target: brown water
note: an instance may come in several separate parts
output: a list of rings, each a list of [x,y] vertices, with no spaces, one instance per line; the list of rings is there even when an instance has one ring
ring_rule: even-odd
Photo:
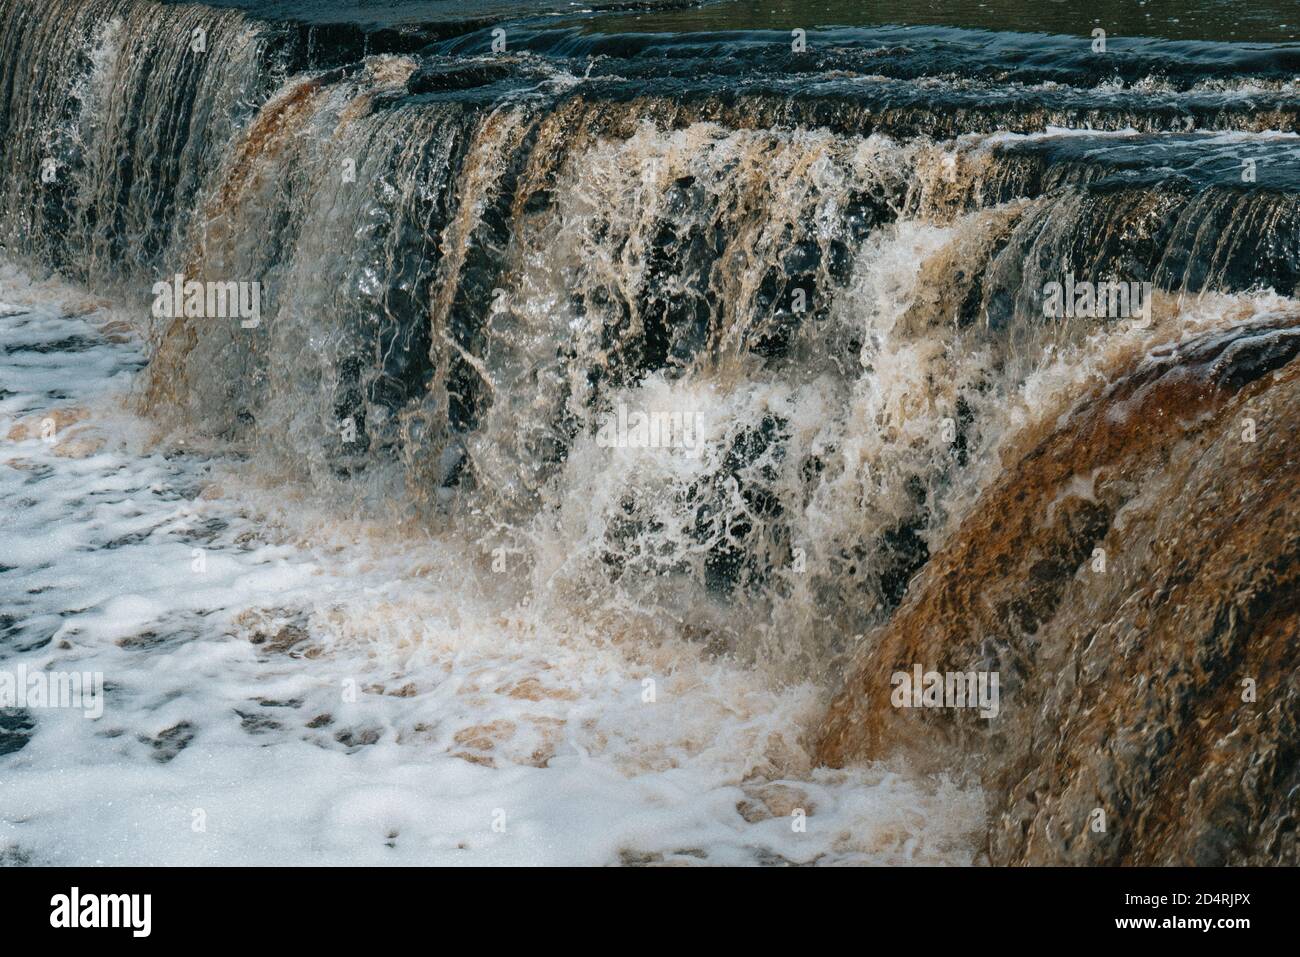
[[[431,554],[391,572],[403,585],[394,606],[294,592],[295,606],[244,607],[229,627],[259,644],[378,649],[383,687],[405,689],[424,613],[475,637],[474,655],[529,661],[516,684],[558,668],[556,700],[619,716],[584,741],[618,765],[663,770],[680,759],[716,787],[766,787],[788,773],[809,786],[830,765],[899,760],[935,795],[958,779],[963,829],[973,788],[988,794],[990,818],[970,845],[933,813],[937,859],[1054,862],[1295,862],[1286,809],[1295,781],[1294,319],[1300,280],[1300,61],[1281,5],[1094,5],[1088,17],[1116,16],[1104,54],[1065,4],[890,6],[719,3],[670,12],[525,17],[493,30],[499,4],[422,19],[407,5],[343,6],[329,28],[149,0],[0,1],[0,238],[6,255],[35,270],[51,267],[129,312],[148,346],[148,367],[131,380],[132,407],[175,447],[201,445],[315,514],[382,529],[383,547]],[[662,748],[585,674],[579,649],[616,657],[620,686],[637,687],[639,661],[688,661],[692,688],[724,687],[672,705],[733,713],[746,758],[724,763],[699,723]],[[549,771],[560,732],[526,731],[511,685],[481,680],[494,704],[440,739],[440,757]],[[1002,717],[891,708],[888,678],[915,664],[1000,673]],[[189,281],[261,283],[260,322],[151,311],[152,289],[179,274]],[[1151,284],[1150,313],[1046,315],[1047,288],[1067,280]],[[747,721],[777,699],[791,726],[746,737]],[[321,573],[338,584],[386,562],[337,558]],[[406,712],[393,721],[405,743],[431,730]],[[210,722],[200,694],[174,727]],[[1087,816],[1102,808],[1110,841],[1089,838]],[[791,48],[795,11],[809,29],[807,50]],[[1261,707],[1232,695],[1246,677],[1256,681]],[[32,189],[32,173],[51,159],[57,175]],[[533,660],[535,640],[564,667]],[[1112,571],[1089,577],[1099,547]]]

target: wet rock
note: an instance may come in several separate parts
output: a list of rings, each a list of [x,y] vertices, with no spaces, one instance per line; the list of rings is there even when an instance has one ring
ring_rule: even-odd
[[[164,730],[152,738],[140,738],[143,742],[151,745],[154,750],[153,758],[160,763],[165,764],[173,760],[190,744],[196,733],[192,724],[187,721],[182,721]]]
[[[376,744],[380,740],[382,733],[379,729],[371,728],[343,729],[335,733],[334,738],[337,742],[352,750]]]
[[[417,94],[460,90],[492,84],[510,77],[514,71],[510,65],[489,63],[475,63],[468,65],[433,63],[425,66],[413,73],[407,82],[407,88],[410,93]]]
[[[33,865],[33,856],[20,846],[11,844],[0,848],[0,867],[26,867]]]
[[[236,714],[240,717],[242,730],[251,735],[261,734],[282,729],[284,725],[265,714],[252,713],[236,710]]]
[[[1300,859],[1295,827],[1300,781],[1300,581],[1300,362],[1296,361],[1300,317],[1288,316],[1198,337],[1130,364],[1061,419],[1049,416],[1004,457],[1004,472],[932,560],[830,707],[819,756],[832,765],[904,751],[924,767],[945,767],[980,780],[991,800],[988,858],[995,864],[1183,865],[1296,864]],[[917,665],[939,671],[994,670],[1001,675],[1000,712],[983,719],[971,708],[902,708],[891,706],[892,675]]]
[[[13,709],[0,709],[0,755],[15,753],[26,746],[34,732],[35,722],[28,709],[11,708]]]

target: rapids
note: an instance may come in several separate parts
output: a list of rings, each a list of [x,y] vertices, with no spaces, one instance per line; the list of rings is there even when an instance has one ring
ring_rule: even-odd
[[[1283,23],[1253,42],[1212,42],[1197,30],[1113,37],[1099,53],[1088,22],[1039,35],[913,20],[734,26],[735,4],[573,13],[488,3],[422,16],[403,3],[356,17],[301,16],[293,4],[207,6],[135,0],[0,0],[0,431],[12,446],[1,469],[0,663],[104,673],[103,718],[0,709],[0,855],[31,862],[259,861],[1297,863],[1297,366],[1300,332],[1300,53]],[[1000,715],[889,707],[889,674],[919,665],[1000,673]],[[1043,315],[1044,288],[1067,277],[1153,287],[1148,315]],[[151,310],[155,283],[259,283],[259,322]],[[636,440],[627,415],[690,424],[690,442]],[[114,803],[80,827],[90,794]]]

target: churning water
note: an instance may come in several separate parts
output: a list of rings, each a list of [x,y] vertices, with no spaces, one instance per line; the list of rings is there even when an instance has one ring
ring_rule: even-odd
[[[1216,3],[1099,38],[1053,7],[1047,34],[993,31],[976,4],[949,27],[909,9],[877,23],[826,4],[815,22],[771,3],[565,14],[564,4],[379,4],[344,10],[245,3],[237,9],[133,0],[0,0],[0,495],[0,667],[103,675],[102,715],[34,703],[0,709],[0,859],[37,863],[765,863],[1291,861],[1298,552],[1294,449],[1300,274],[1300,53],[1285,11],[1257,4],[1244,43],[1208,42],[1226,22]],[[1001,674],[999,717],[890,709],[890,673],[919,664]],[[1047,288],[1125,284],[1122,307],[1044,315]],[[1204,788],[1180,829],[1164,804],[1222,762],[1259,773]],[[1273,698],[1249,714],[1224,702],[1245,673]],[[1110,811],[1110,843],[1089,839],[1096,808]]]

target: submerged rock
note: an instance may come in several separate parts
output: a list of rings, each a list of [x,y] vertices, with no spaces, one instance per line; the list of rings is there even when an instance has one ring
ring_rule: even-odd
[[[978,777],[990,799],[988,858],[996,864],[1177,865],[1296,864],[1300,859],[1295,827],[1300,780],[1300,494],[1300,328],[1294,315],[1203,336],[1136,361],[1067,414],[1022,437],[1000,476],[930,562],[834,702],[824,726],[819,757],[834,766],[904,750],[928,766],[953,766]],[[929,671],[995,671],[1001,678],[1000,713],[986,720],[973,709],[892,707],[891,675],[918,663]]]

